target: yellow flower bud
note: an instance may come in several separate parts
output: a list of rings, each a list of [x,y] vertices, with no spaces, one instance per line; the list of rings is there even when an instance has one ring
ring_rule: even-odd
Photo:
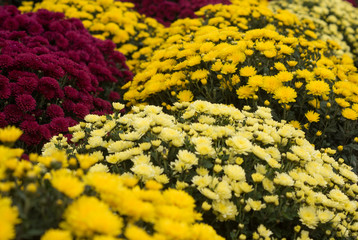
[[[340,144],[337,148],[338,151],[343,151],[343,146],[341,145]]]
[[[223,169],[221,165],[215,164],[217,165],[215,165],[213,170],[217,173],[222,171],[222,169]]]
[[[246,240],[246,235],[242,234],[240,234],[239,239],[240,240]]]
[[[210,210],[211,209],[211,205],[205,201],[204,203],[203,201],[202,208],[205,212],[206,211]]]
[[[32,183],[31,183],[27,185],[26,190],[27,191],[33,193],[35,193],[37,191],[37,187],[36,184]]]

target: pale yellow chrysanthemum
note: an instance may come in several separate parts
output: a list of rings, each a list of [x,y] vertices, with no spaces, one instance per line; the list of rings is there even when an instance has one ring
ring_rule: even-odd
[[[299,210],[298,214],[300,218],[300,221],[309,228],[311,229],[315,229],[317,226],[319,222],[319,219],[316,213],[316,211],[315,207],[311,206],[302,206]]]

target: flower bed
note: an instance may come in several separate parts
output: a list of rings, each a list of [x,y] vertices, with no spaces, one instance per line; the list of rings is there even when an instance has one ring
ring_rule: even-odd
[[[204,6],[211,4],[220,4],[218,3],[227,4],[232,3],[228,0],[193,0],[189,1],[189,0],[180,1],[176,0],[177,1],[158,0],[154,2],[150,0],[125,0],[122,2],[131,2],[135,4],[135,9],[139,12],[149,17],[155,18],[159,22],[168,27],[171,23],[178,19],[187,18],[196,18],[195,12]]]
[[[133,107],[132,112],[121,116],[117,113],[106,118],[88,114],[83,122],[69,129],[73,134],[72,143],[67,144],[67,139],[61,136],[55,137],[44,146],[44,155],[50,155],[59,150],[65,150],[68,154],[87,153],[100,157],[111,172],[119,174],[132,174],[144,183],[155,180],[163,184],[165,188],[174,188],[184,190],[194,198],[203,215],[204,222],[212,225],[220,235],[228,239],[237,239],[244,236],[250,239],[268,238],[272,239],[309,236],[313,238],[357,236],[355,217],[358,204],[356,199],[358,176],[351,171],[352,167],[337,162],[327,154],[335,153],[330,148],[321,152],[315,149],[305,138],[304,132],[284,122],[273,121],[270,108],[260,107],[255,111],[250,111],[250,107],[246,106],[243,111],[223,104],[214,104],[204,101],[195,101],[191,103],[175,103],[168,114],[162,113],[162,108],[153,105]],[[120,104],[113,104],[117,109],[121,109]],[[342,220],[352,218],[352,223]]]
[[[20,139],[27,145],[38,145],[61,132],[66,132],[68,127],[72,126],[89,113],[105,114],[111,112],[111,101],[117,101],[122,97],[118,94],[120,86],[129,81],[132,76],[126,65],[124,56],[118,52],[114,51],[114,44],[109,41],[104,41],[93,38],[85,29],[79,20],[73,19],[64,19],[64,15],[60,13],[54,13],[43,10],[36,13],[22,14],[13,6],[0,7],[0,25],[1,53],[0,58],[1,72],[0,77],[1,81],[0,96],[1,101],[0,112],[0,126],[3,127],[9,124],[18,126],[25,132]]]
[[[197,13],[204,18],[192,20],[186,19],[173,24],[168,30],[169,36],[159,49],[153,52],[153,56],[147,63],[142,64],[143,68],[134,78],[133,82],[128,83],[123,87],[128,89],[124,96],[131,104],[144,103],[169,106],[177,101],[188,101],[203,99],[211,102],[233,104],[238,107],[248,104],[252,107],[261,106],[270,106],[275,119],[283,119],[291,123],[296,127],[305,131],[308,139],[318,147],[329,147],[342,150],[341,154],[348,163],[356,168],[356,155],[358,126],[357,122],[358,114],[358,94],[357,81],[358,73],[351,58],[346,55],[338,59],[334,54],[338,45],[331,41],[325,42],[317,39],[312,22],[306,21],[300,22],[296,16],[284,10],[276,14],[257,2],[248,3],[239,1],[234,5],[220,5],[204,7]]]
[[[21,135],[21,130],[11,127],[0,130],[0,152],[3,157],[0,161],[0,213],[1,239],[33,239],[52,240],[56,239],[67,240],[75,239],[114,240],[117,236],[121,236],[125,239],[167,239],[223,240],[211,227],[200,222],[202,215],[194,210],[195,204],[194,199],[188,194],[181,190],[169,189],[161,191],[162,185],[154,181],[148,181],[144,186],[140,185],[135,177],[128,175],[116,175],[106,172],[106,166],[96,163],[101,160],[98,155],[80,154],[73,156],[68,156],[62,151],[58,151],[47,157],[30,154],[30,161],[26,160],[21,157],[23,150],[7,147]]]
[[[111,0],[70,1],[64,0],[45,0],[39,3],[25,2],[19,9],[24,12],[36,11],[40,9],[46,9],[51,11],[64,13],[66,17],[73,18],[77,18],[81,20],[83,24],[94,37],[101,39],[108,39],[113,41],[116,45],[118,50],[126,56],[128,65],[132,71],[136,71],[136,65],[140,60],[132,56],[135,52],[148,46],[152,47],[162,42],[161,32],[164,27],[154,19],[145,16],[140,14],[133,9],[135,4]]]
[[[190,7],[186,1],[175,1],[137,2],[136,7],[170,24],[166,28],[154,19],[136,12],[133,3],[110,0],[60,0],[24,3],[19,9],[29,13],[21,14],[13,6],[0,9],[0,107],[4,109],[0,116],[0,196],[0,239],[60,239],[129,240],[156,239],[215,239],[241,240],[282,239],[358,239],[358,190],[357,161],[358,147],[358,72],[349,48],[321,35],[322,26],[316,20],[295,15],[286,9],[270,8],[279,2],[231,0],[231,4],[208,5],[197,8],[208,1],[193,1]],[[17,138],[40,148],[45,141],[41,154],[15,147]],[[196,18],[177,19],[189,9],[195,11]],[[338,10],[327,4],[321,12]],[[135,75],[133,81],[127,82],[131,78],[126,63]],[[352,27],[355,21],[342,25]]]
[[[342,52],[349,54],[353,57],[358,67],[358,42],[357,38],[358,30],[358,9],[353,6],[352,4],[347,1],[335,0],[328,0],[320,1],[316,0],[312,1],[294,1],[290,2],[277,0],[279,1],[271,1],[269,6],[275,9],[286,9],[296,14],[302,19],[311,19],[315,24],[318,29],[317,34],[319,38],[325,40],[330,39],[339,43],[342,48]]]

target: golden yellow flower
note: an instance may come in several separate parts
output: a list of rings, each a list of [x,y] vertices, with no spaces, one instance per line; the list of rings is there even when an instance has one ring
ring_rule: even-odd
[[[236,69],[236,64],[225,63],[222,67],[221,72],[223,74],[227,74],[236,72],[237,68]]]
[[[350,106],[350,103],[343,98],[336,98],[335,100],[339,106],[343,107],[341,108],[346,108]]]
[[[205,69],[199,69],[192,73],[191,78],[191,79],[196,80],[207,78],[207,77],[209,73],[209,71]]]
[[[316,96],[321,96],[329,94],[330,90],[329,83],[328,85],[325,81],[319,80],[321,81],[310,81],[306,86],[307,91],[308,89],[308,94],[310,94]]]
[[[295,102],[296,96],[297,98],[297,94],[296,92],[293,88],[284,86],[285,87],[279,87],[274,93],[274,98],[278,100],[279,103],[286,104],[291,102]]]
[[[71,240],[73,239],[71,235],[70,231],[57,229],[50,229],[45,232],[45,233],[41,238],[41,240]]]
[[[236,91],[237,94],[239,99],[247,99],[252,98],[255,94],[255,89],[250,86],[246,85],[244,86],[242,86],[238,89]]]
[[[357,120],[358,118],[358,113],[352,109],[350,108],[346,108],[342,110],[342,116],[346,118],[346,119],[353,120]]]
[[[255,67],[251,66],[246,66],[240,69],[240,75],[244,77],[249,77],[255,75],[257,71],[256,71]]]
[[[280,62],[275,62],[274,67],[279,71],[287,71],[287,70],[284,64]]]
[[[120,234],[123,226],[123,221],[118,215],[111,212],[110,207],[105,203],[101,201],[94,197],[83,196],[76,200],[65,210],[64,215],[64,222],[60,223],[60,226],[64,229],[69,230],[79,237],[92,237],[96,234],[103,234],[111,236],[116,236]]]
[[[310,72],[309,70],[305,69],[301,70],[297,70],[296,72],[297,74],[297,78],[303,78],[308,82],[312,80],[314,80],[315,75],[314,72]]]
[[[276,90],[282,86],[282,82],[274,76],[265,76],[263,77],[262,90],[263,88],[266,92],[271,93],[273,94]]]
[[[319,120],[319,113],[317,113],[313,111],[308,111],[305,115],[308,121],[311,122],[318,122]]]
[[[277,75],[276,73],[276,78],[282,82],[287,82],[292,80],[293,78],[293,74],[291,72],[285,71],[280,71]]]
[[[14,126],[7,126],[7,127],[0,129],[0,141],[3,142],[14,142],[22,135],[23,131],[18,128]]]
[[[84,188],[84,184],[76,177],[69,171],[66,171],[66,169],[62,169],[55,172],[53,174],[51,181],[52,186],[58,190],[60,192],[71,198],[75,198],[81,194],[83,192]]]
[[[293,120],[288,123],[290,124],[296,128],[297,129],[302,129],[302,128],[299,121],[295,120]]]
[[[180,91],[177,95],[178,102],[190,102],[192,101],[194,96],[193,95],[191,91],[189,90],[182,90],[184,91]]]

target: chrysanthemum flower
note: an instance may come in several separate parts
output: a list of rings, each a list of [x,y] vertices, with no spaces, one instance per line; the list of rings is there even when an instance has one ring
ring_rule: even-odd
[[[307,91],[308,89],[308,94],[310,94],[316,96],[323,96],[329,94],[330,90],[329,84],[322,80],[318,80],[320,81],[310,81],[306,86]]]
[[[286,104],[291,102],[295,102],[296,96],[297,98],[297,94],[296,92],[293,88],[289,87],[279,87],[274,93],[274,98],[278,100],[279,103]]]
[[[311,122],[318,122],[319,120],[319,113],[312,111],[308,111],[305,115],[308,121]]]
[[[358,113],[352,109],[350,108],[346,108],[342,110],[342,116],[346,118],[346,119],[353,120],[357,120],[358,118]]]

